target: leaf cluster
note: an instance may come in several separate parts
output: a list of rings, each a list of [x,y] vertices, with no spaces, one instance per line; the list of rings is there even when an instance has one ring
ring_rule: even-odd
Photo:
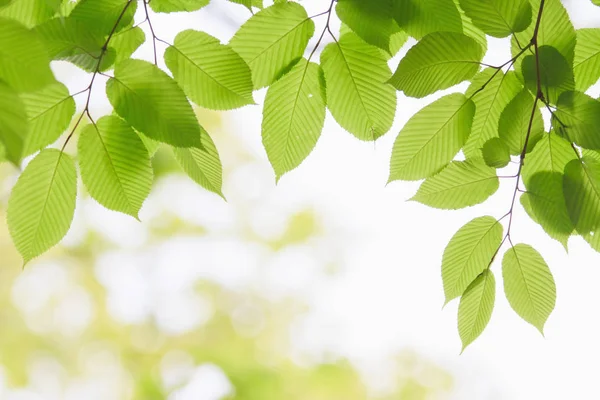
[[[195,116],[193,105],[215,110],[228,110],[255,105],[254,91],[266,88],[262,122],[262,142],[277,179],[298,167],[310,154],[321,136],[327,110],[341,127],[361,141],[375,141],[392,129],[399,97],[425,98],[447,88],[453,92],[437,97],[410,118],[398,135],[391,154],[389,180],[424,180],[412,200],[437,208],[454,210],[483,203],[499,189],[501,179],[512,181],[515,191],[504,215],[475,218],[456,233],[443,254],[442,277],[447,301],[461,297],[458,314],[459,333],[465,347],[482,332],[491,316],[495,297],[495,278],[490,268],[505,244],[510,246],[502,257],[503,290],[516,313],[541,331],[555,304],[556,285],[542,256],[527,244],[513,244],[511,230],[517,199],[532,219],[566,248],[569,236],[580,235],[598,250],[600,220],[600,102],[585,93],[600,77],[600,29],[575,30],[561,0],[330,0],[322,13],[310,16],[300,2],[277,0],[270,6],[259,0],[228,0],[246,7],[252,13],[227,44],[200,30],[182,30],[171,44],[159,38],[151,22],[155,13],[195,12],[208,4],[208,0],[0,0],[0,151],[5,160],[21,167],[24,158],[32,156],[13,189],[8,208],[8,225],[15,244],[26,262],[42,254],[63,239],[73,219],[79,176],[89,194],[104,207],[136,217],[154,181],[151,160],[159,145],[168,148],[189,177],[208,190],[222,196],[222,168],[217,147]],[[56,80],[49,64],[62,59],[89,73],[89,85],[77,91]],[[512,57],[500,66],[484,64],[488,37],[505,38]],[[101,74],[109,79],[104,87],[113,111],[96,120],[89,110]],[[144,43],[153,47],[153,60],[142,60],[132,56]],[[397,62],[394,57],[411,37],[416,41]],[[157,46],[164,46],[164,70],[159,68]],[[74,96],[84,96],[85,106],[77,113]],[[464,81],[470,82],[465,94],[451,88]],[[340,33],[331,30],[334,17],[342,21]],[[77,141],[75,155],[66,145]],[[514,171],[507,176],[497,171],[505,168]],[[322,20],[322,28],[316,29],[315,20]],[[544,113],[552,123],[545,127]]]

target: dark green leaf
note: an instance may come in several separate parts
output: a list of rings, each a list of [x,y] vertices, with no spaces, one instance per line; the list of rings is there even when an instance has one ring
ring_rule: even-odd
[[[399,26],[411,36],[420,39],[431,33],[441,31],[463,33],[461,18],[460,14],[455,3],[451,0],[415,0],[403,1],[394,1],[394,17]]]
[[[506,166],[510,161],[510,153],[509,149],[505,143],[499,138],[492,138],[485,143],[482,149],[483,158],[486,164],[491,167],[496,168],[502,168]]]
[[[199,10],[208,4],[210,0],[153,0],[149,2],[149,4],[153,11],[161,13],[182,12],[188,11],[187,12]]]
[[[28,131],[28,122],[25,107],[18,95],[11,87],[0,81],[0,142],[3,146],[4,156],[14,164],[18,165],[22,157],[24,140]]]
[[[600,149],[600,102],[585,94],[580,92],[564,92],[559,97],[555,114],[556,120],[554,124],[560,132],[564,132],[569,139],[582,147],[590,149]],[[566,127],[561,126],[565,123]]]
[[[360,0],[339,0],[336,7],[336,12],[341,21],[351,28],[358,36],[368,43],[391,53],[390,39],[392,35],[400,31],[399,27],[394,20],[392,14],[392,0],[372,0],[368,1]]]
[[[549,46],[543,46],[539,48],[539,67],[541,90],[546,100],[555,105],[560,94],[566,91],[574,90],[575,86],[573,71],[571,66],[565,57],[554,48]],[[522,73],[525,80],[526,87],[535,95],[538,90],[538,75],[536,57],[533,55],[529,55],[524,58],[522,65]]]
[[[526,29],[530,24],[532,20],[532,11],[531,6],[528,0],[460,0],[460,5],[467,15],[471,18],[475,25],[491,36],[502,38],[510,35],[516,32],[520,32]]]
[[[522,153],[528,133],[529,133],[528,146],[528,153],[533,149],[544,133],[544,125],[541,113],[538,107],[534,108],[534,99],[528,90],[523,90],[515,96],[505,108],[500,116],[498,127],[498,132],[501,139],[509,148],[510,154],[519,155]]]

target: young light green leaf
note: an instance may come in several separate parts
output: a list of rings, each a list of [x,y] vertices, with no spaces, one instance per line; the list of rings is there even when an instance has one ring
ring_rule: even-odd
[[[116,53],[116,57],[114,63],[115,65],[124,60],[131,58],[132,54],[145,42],[146,38],[143,29],[139,27],[132,27],[115,34],[112,38],[109,45]]]
[[[153,64],[140,60],[130,59],[122,62],[116,66],[113,78],[109,79],[106,85],[106,92],[109,100],[117,113],[133,127],[153,139],[179,147],[201,147],[201,128],[192,109],[185,95],[173,79]]]
[[[222,45],[219,40],[203,32],[191,30],[185,30],[177,35],[173,46],[168,47],[164,56],[166,65],[172,72],[174,77],[192,101],[203,107],[218,110],[226,110],[240,107],[249,104],[254,104],[252,93],[253,88],[251,71],[245,61],[227,45]]]
[[[476,105],[462,94],[450,94],[423,108],[408,121],[395,141],[391,158],[389,182],[397,180],[420,180],[431,176],[438,172],[452,160],[465,143],[470,134]]]
[[[540,254],[529,245],[518,244],[506,252],[503,258],[502,266],[505,295],[514,311],[526,321],[533,325],[543,334],[544,325],[555,306],[556,294],[556,286],[552,275],[546,263]]]
[[[506,37],[516,32],[520,32],[526,29],[530,24],[532,20],[532,9],[528,0],[460,0],[461,7],[474,23],[488,35],[500,38]]]
[[[18,95],[19,94],[0,80],[0,142],[3,146],[4,156],[14,164],[18,166],[23,154],[23,144],[28,131],[28,122],[25,107]]]
[[[68,90],[66,86],[61,83],[57,82],[46,86],[40,90],[33,92],[21,94],[21,99],[25,107],[29,123],[29,131],[24,140],[23,156],[27,156],[32,154],[37,151],[42,149],[56,141],[67,128],[76,110],[75,102]]]
[[[82,180],[92,197],[106,208],[130,215],[137,219],[139,211],[151,188],[153,177],[152,169],[148,152],[142,141],[129,125],[119,117],[113,116],[106,116],[101,118],[94,124],[87,125],[82,131],[78,144],[79,162]]]
[[[528,146],[527,152],[531,152],[544,133],[544,126],[541,113],[538,107],[533,108],[534,103],[534,99],[528,90],[524,89],[514,97],[501,113],[498,126],[498,131],[500,139],[508,146],[511,155],[519,155],[522,153],[526,138],[529,132]],[[529,126],[532,116],[532,111],[534,114],[530,130]]]
[[[482,152],[483,157],[485,164],[493,168],[504,168],[510,161],[510,152],[508,146],[499,138],[492,138],[483,145]]]
[[[563,189],[563,174],[555,171],[542,171],[535,174],[528,179],[527,184],[527,192],[521,196],[521,203],[531,218],[539,224],[549,236],[561,242],[565,248],[569,237],[573,233],[574,227],[569,215],[565,200]]]
[[[443,32],[436,32],[426,36],[408,51],[405,57],[401,60],[397,70],[389,81],[396,89],[404,91],[406,96],[421,98],[440,90],[448,88],[474,76],[478,71],[483,54],[482,48],[474,39],[461,33]]]
[[[459,304],[458,315],[458,327],[459,333],[462,343],[462,351],[478,337],[482,334],[491,317],[495,301],[495,279],[491,270],[485,270],[471,283],[462,296]]]
[[[393,88],[385,83],[391,75],[386,59],[380,50],[368,44],[353,33],[349,33],[342,36],[339,41],[327,45],[321,55],[321,63],[327,84],[327,105],[334,118],[345,129],[361,140],[375,140],[383,135],[391,128],[394,118],[396,103],[396,94]]]
[[[324,84],[319,65],[302,60],[285,75],[268,89],[263,112],[262,133],[263,144],[278,179],[285,173],[294,169],[310,154],[319,139],[324,124],[326,107],[325,102]]]
[[[95,34],[89,30],[85,24],[72,18],[57,17],[46,22],[36,27],[35,31],[43,41],[44,45],[48,52],[49,57],[54,60],[65,60],[74,64],[88,72],[94,72],[97,68],[101,71],[105,70],[113,64],[115,59],[115,54],[114,49],[110,48],[105,53],[101,61],[101,66],[98,65],[99,58],[102,53],[102,47],[105,41],[104,37]]]
[[[514,96],[518,93],[522,86],[513,72],[505,74],[493,68],[487,68],[475,76],[466,92],[466,97],[472,97],[476,107],[472,131],[470,136],[463,148],[463,152],[467,158],[477,158],[482,157],[481,151],[485,143],[489,140],[499,136],[498,130],[498,126],[502,111],[504,110]]]
[[[69,229],[74,214],[77,189],[77,177],[74,162],[69,156],[55,149],[46,149],[39,153],[27,166],[13,189],[8,203],[7,218],[8,227],[16,247],[22,256],[25,263],[40,255],[58,243],[65,235]]]
[[[578,159],[569,142],[553,132],[549,134],[544,134],[532,152],[527,155],[522,171],[522,175],[525,185],[528,185],[532,176],[541,171],[556,172],[563,175],[566,165],[572,160]]]
[[[460,9],[459,0],[453,0],[459,10],[462,22],[462,30],[464,34],[474,39],[482,46],[482,50],[484,54],[487,52],[487,41],[486,34],[474,24],[472,20],[468,17],[462,9]]]
[[[202,138],[203,148],[172,148],[177,161],[189,177],[204,188],[219,195],[223,198],[222,189],[222,166],[218,152],[214,143],[208,134],[204,132]]]
[[[427,179],[423,182],[415,196],[411,199],[434,208],[454,210],[472,206],[483,202],[496,192],[499,186],[499,181],[495,169],[486,165],[482,159],[474,159],[466,161],[457,161],[451,163],[439,173]]]
[[[54,76],[50,68],[50,61],[47,54],[47,50],[39,39],[36,33],[30,31],[22,25],[13,20],[0,17],[0,80],[4,81],[10,86],[18,92],[27,91],[33,91],[41,88],[55,81]]]
[[[555,125],[562,130],[562,124],[566,124],[566,132],[569,139],[582,147],[589,149],[600,149],[600,101],[594,99],[584,93],[572,91],[562,93],[558,100],[557,109],[554,115],[556,119]]]
[[[131,0],[80,0],[71,12],[69,18],[76,20],[85,25],[88,30],[100,36],[107,36],[113,31],[118,32],[130,25],[133,20],[137,6],[137,1]],[[115,26],[118,20],[118,25]]]
[[[357,0],[339,0],[336,7],[336,13],[342,22],[348,26],[360,37],[366,42],[391,53],[390,40],[391,36],[400,30],[392,15],[392,2],[389,0],[373,0],[369,1]]]
[[[556,49],[550,46],[543,46],[539,48],[539,66],[541,89],[543,94],[548,102],[555,104],[562,92],[574,90],[575,84],[572,67],[564,56]],[[522,68],[522,73],[525,81],[525,85],[533,94],[537,94],[538,77],[537,58],[533,55],[528,55],[523,59]]]
[[[576,31],[577,39],[577,43],[575,47],[575,57],[573,67],[577,91],[585,92],[600,79],[600,28],[589,28],[587,29],[580,29]]]
[[[462,295],[472,282],[484,271],[488,269],[502,241],[503,227],[494,217],[486,216],[474,219],[459,229],[450,241],[444,251],[442,263],[442,274],[446,303]]]
[[[393,14],[396,21],[401,28],[411,36],[420,39],[431,33],[441,31],[463,33],[461,17],[456,5],[453,0],[412,0],[410,1],[393,1],[394,7]]]
[[[286,70],[293,61],[302,57],[309,40],[314,35],[314,23],[308,16],[305,10],[300,4],[293,2],[275,4],[255,14],[240,28],[230,42],[230,46],[246,61],[252,70],[254,87],[258,89],[271,84]]]
[[[574,58],[574,52],[576,40],[576,34],[570,18],[564,6],[562,5],[561,0],[544,0],[544,7],[537,39],[539,47],[546,46],[553,46],[566,59],[568,64],[572,65]],[[531,41],[535,29],[537,16],[542,0],[529,0],[531,4],[535,18],[532,18],[532,22],[526,30],[517,33],[513,36],[511,44],[512,55],[515,56]],[[514,69],[520,74],[523,57],[519,57],[514,64]],[[526,54],[534,54],[532,47]]]
[[[62,0],[14,0],[9,4],[0,10],[0,17],[8,18],[18,22],[24,25],[29,29],[50,19],[58,12],[61,5]]]
[[[586,234],[596,231],[600,226],[600,161],[591,157],[586,156],[581,160],[574,160],[568,163],[565,168],[563,184],[563,189],[567,208],[572,222],[579,234]]]
[[[188,12],[199,10],[208,4],[210,0],[153,0],[148,3],[154,12],[162,13],[183,12],[187,11]]]

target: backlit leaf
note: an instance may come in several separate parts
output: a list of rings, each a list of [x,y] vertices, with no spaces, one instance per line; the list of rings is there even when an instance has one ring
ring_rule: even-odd
[[[263,112],[262,133],[263,144],[278,179],[285,173],[297,167],[308,156],[315,146],[323,128],[325,117],[325,96],[320,67],[316,64],[307,62],[304,58],[285,75],[268,89]]]
[[[473,281],[484,271],[488,269],[501,243],[503,230],[502,225],[493,217],[486,216],[474,219],[459,229],[451,239],[444,251],[442,263],[442,274],[446,303],[457,297],[461,296]]]
[[[478,337],[482,334],[491,317],[495,301],[495,280],[493,274],[490,270],[486,270],[481,274],[469,286],[461,298],[458,311],[458,328],[463,350]]]
[[[162,13],[181,12],[187,11],[187,12],[199,10],[208,4],[210,0],[153,0],[148,3],[154,12]]]
[[[409,0],[407,1],[394,1],[394,17],[399,26],[411,36],[420,39],[431,33],[441,31],[462,33],[463,32],[460,14],[455,3],[451,0]]]
[[[546,100],[555,105],[561,93],[568,91],[574,90],[575,84],[572,67],[564,56],[555,48],[548,46],[543,46],[539,48],[539,68],[541,89]],[[523,59],[522,68],[522,72],[525,82],[526,87],[535,95],[538,89],[538,74],[536,57],[533,55],[528,55]]]
[[[418,180],[432,176],[449,163],[463,146],[470,134],[475,110],[474,103],[461,94],[450,94],[425,107],[415,114],[406,124],[395,141],[391,158],[389,182],[397,180]]]
[[[510,152],[508,146],[499,138],[492,138],[485,143],[482,149],[483,158],[486,164],[487,165],[494,168],[502,168],[506,166],[510,161]]]
[[[460,4],[462,8],[475,24],[487,34],[500,38],[508,36],[516,32],[520,32],[526,29],[530,24],[532,20],[532,9],[528,0],[460,0]]]
[[[600,28],[589,28],[587,29],[580,29],[576,31],[577,39],[575,50],[575,57],[573,67],[576,85],[576,89],[583,92],[588,89],[600,79]]]
[[[394,118],[396,102],[396,94],[394,89],[385,83],[391,75],[386,59],[380,50],[368,44],[353,33],[349,33],[342,36],[339,41],[327,45],[321,55],[321,63],[325,77],[327,92],[327,104],[333,116],[341,126],[361,140],[375,140],[387,132],[391,127]]]
[[[142,141],[129,125],[119,117],[113,116],[107,116],[99,119],[95,124],[88,125],[83,129],[78,142],[78,151],[82,180],[92,197],[105,207],[109,209],[125,213],[137,218],[141,206],[151,189],[153,174],[148,153]]]
[[[242,25],[230,42],[230,46],[245,60],[252,70],[254,87],[258,89],[270,84],[278,78],[293,61],[302,57],[309,40],[314,35],[314,23],[308,16],[305,10],[300,4],[293,2],[275,4],[257,13]]]
[[[482,203],[498,190],[499,182],[495,169],[486,165],[481,158],[472,160],[452,162],[439,173],[425,180],[415,196],[411,199],[434,208],[445,209],[459,209]]]
[[[360,37],[368,43],[390,52],[390,39],[392,35],[400,31],[400,30],[393,18],[392,11],[392,0],[372,0],[368,1],[360,0],[338,0],[336,7],[336,13],[342,22],[348,26]]]
[[[544,124],[542,119],[542,115],[538,107],[533,108],[534,103],[534,99],[530,92],[526,90],[521,90],[510,102],[501,113],[498,126],[498,132],[501,139],[509,148],[510,154],[519,155],[522,153],[528,133],[529,131],[528,148],[528,152],[533,149],[544,133]],[[531,130],[529,127],[531,121]],[[531,120],[533,113],[533,121]]]
[[[580,146],[589,149],[600,149],[600,102],[585,94],[580,92],[564,92],[559,97],[555,114],[557,120],[555,124],[560,131],[565,130],[568,138]],[[566,124],[566,128],[562,128],[562,124]]]
[[[411,48],[400,63],[390,82],[396,89],[404,91],[407,96],[421,98],[440,90],[448,88],[474,76],[478,72],[483,53],[481,46],[472,38],[460,33],[444,32],[437,32],[428,35]]]
[[[503,258],[502,266],[505,295],[514,311],[525,320],[533,325],[543,334],[544,325],[555,306],[556,294],[556,288],[553,277],[546,263],[540,254],[529,245],[518,244],[506,252]]]
[[[563,184],[563,189],[567,208],[572,222],[579,234],[586,234],[596,231],[600,226],[600,161],[590,157],[584,157],[583,160],[574,160],[568,163],[565,168]]]
[[[202,107],[219,110],[231,109],[254,103],[252,92],[253,87],[251,71],[245,61],[227,45],[223,45],[215,38],[203,32],[191,30],[185,30],[177,35],[173,46],[168,47],[164,56],[166,65],[171,71],[175,79],[181,86],[191,100]]]
[[[207,133],[203,133],[203,148],[172,148],[177,161],[189,177],[204,188],[219,195],[224,198],[222,191],[222,166],[218,152],[211,138]]]
[[[133,127],[153,139],[179,147],[201,147],[201,128],[192,109],[185,95],[173,79],[153,64],[145,61],[130,59],[122,62],[116,66],[113,78],[109,79],[106,85],[106,93],[116,112]]]
[[[4,156],[13,163],[18,165],[23,154],[23,144],[28,131],[28,122],[25,108],[17,93],[10,87],[0,80],[0,143],[2,144]]]
[[[43,253],[58,243],[65,235],[69,229],[74,214],[77,189],[77,177],[74,162],[69,156],[54,149],[46,149],[39,153],[27,166],[14,187],[9,200],[7,214],[7,221],[10,233],[16,247],[22,256],[25,263]]]

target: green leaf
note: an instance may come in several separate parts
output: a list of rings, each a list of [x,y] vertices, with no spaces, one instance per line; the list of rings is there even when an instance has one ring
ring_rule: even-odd
[[[451,0],[411,0],[409,1],[394,1],[394,6],[393,15],[400,28],[416,39],[420,39],[431,33],[441,31],[463,33],[461,18],[460,14],[455,3]]]
[[[250,18],[237,32],[230,42],[230,46],[248,63],[253,75],[254,88],[259,89],[269,85],[277,79],[289,66],[293,62],[302,57],[309,40],[314,35],[314,23],[307,15],[306,11],[300,4],[293,2],[275,4],[259,12]]]
[[[0,80],[2,80],[19,92],[24,91],[31,91],[39,89],[55,81],[54,76],[50,68],[46,49],[36,34],[13,20],[2,18],[0,16]]]
[[[448,32],[437,32],[428,35],[409,50],[405,57],[401,60],[397,70],[389,81],[396,89],[404,91],[406,96],[421,98],[440,90],[448,88],[474,76],[478,71],[483,54],[481,46],[473,39],[463,34]]]
[[[77,177],[74,162],[69,156],[54,149],[46,149],[41,152],[29,163],[13,188],[8,204],[7,219],[9,230],[16,247],[22,256],[25,263],[40,255],[58,243],[65,235],[69,229],[74,214],[77,189]]]
[[[543,94],[547,101],[553,104],[557,102],[559,95],[564,92],[574,90],[575,85],[572,67],[564,56],[559,53],[557,49],[549,46],[543,46],[539,48],[539,68],[541,88]],[[537,93],[538,76],[536,56],[532,55],[528,55],[523,59],[522,68],[522,73],[525,81],[525,85],[533,94]]]
[[[396,94],[393,88],[385,83],[392,74],[381,51],[365,42],[352,32],[342,36],[339,41],[327,45],[321,55],[321,63],[327,84],[327,104],[332,115],[341,126],[361,140],[375,140],[383,135],[391,128],[394,118],[396,103]]]
[[[0,18],[5,17],[24,25],[29,29],[52,18],[59,10],[61,5],[61,0],[14,0],[12,3],[0,10]]]
[[[579,146],[590,149],[600,149],[600,102],[585,94],[580,92],[564,92],[559,97],[556,110],[554,115],[556,119],[554,123],[559,131],[563,130],[562,124],[566,124],[566,134],[568,139],[574,142]]]
[[[451,163],[439,173],[425,180],[414,197],[411,199],[434,208],[454,210],[472,206],[483,202],[496,192],[499,186],[499,181],[495,169],[487,166],[481,158],[467,161],[457,161]]]
[[[465,13],[470,17],[474,24],[484,31],[488,35],[500,38],[506,37],[516,32],[520,32],[526,29],[532,21],[532,9],[528,0],[460,0],[460,4]]]
[[[4,156],[16,165],[18,165],[21,159],[23,151],[23,143],[28,130],[28,123],[25,108],[17,93],[11,87],[0,81],[0,144],[2,144]]]
[[[566,59],[568,64],[572,65],[574,58],[574,52],[576,40],[576,34],[570,18],[566,10],[560,0],[544,0],[544,7],[538,35],[538,46],[553,46]],[[530,42],[534,32],[537,17],[540,6],[541,0],[529,0],[533,10],[534,18],[532,18],[532,22],[527,29],[514,35],[512,39],[511,46],[512,55],[515,56]],[[514,63],[514,69],[520,73],[521,69],[522,56]],[[525,54],[533,54],[533,47]]]
[[[185,95],[173,79],[153,64],[140,60],[130,59],[122,62],[116,66],[113,78],[109,79],[106,86],[106,92],[109,100],[117,113],[133,127],[153,139],[179,147],[201,147],[201,128],[193,111]]]
[[[492,138],[485,143],[482,149],[483,158],[486,164],[491,167],[496,168],[502,168],[506,166],[510,161],[510,152],[508,146],[499,138]]]
[[[575,55],[573,67],[576,86],[577,91],[585,92],[600,79],[600,28],[590,28],[588,29],[580,29],[576,31],[577,39],[577,43],[575,47]]]
[[[360,0],[338,0],[336,8],[336,13],[342,22],[348,26],[360,37],[366,42],[391,53],[390,39],[392,35],[400,31],[400,30],[393,18],[392,11],[392,1],[388,0],[372,0],[368,1]]]
[[[520,155],[523,150],[528,132],[529,136],[527,147],[527,152],[531,152],[544,133],[544,125],[541,112],[537,106],[534,110],[534,98],[525,88],[514,97],[501,113],[498,126],[498,131],[500,139],[508,146],[511,155]],[[531,121],[533,112],[533,121]],[[529,127],[531,122],[531,130]]]
[[[556,286],[552,275],[546,263],[540,254],[529,245],[517,244],[505,253],[502,264],[504,287],[505,294],[513,310],[526,321],[533,325],[543,334],[543,328],[555,305],[556,295]]]
[[[450,94],[423,108],[407,122],[394,143],[391,160],[389,182],[397,180],[419,180],[434,175],[450,162],[462,147],[469,136],[475,111],[475,103],[461,94]]]
[[[462,295],[472,282],[484,271],[488,269],[502,241],[503,227],[494,217],[486,216],[474,219],[459,229],[450,241],[444,251],[442,263],[442,274],[446,303]]]
[[[478,337],[481,335],[491,318],[495,300],[495,280],[493,274],[490,270],[485,270],[482,274],[478,276],[468,288],[462,296],[459,304],[458,315],[458,327],[459,333],[462,343],[462,351]]]
[[[76,20],[85,25],[88,30],[102,36],[108,36],[113,30],[117,32],[129,26],[133,20],[137,6],[137,1],[131,0],[80,0],[70,14],[69,18]],[[152,0],[151,3],[155,1],[161,0]]]
[[[310,154],[319,139],[324,124],[326,108],[325,103],[324,84],[320,67],[314,63],[309,63],[303,59],[285,75],[268,89],[263,112],[262,133],[263,143],[278,180],[285,173],[294,169]]]
[[[481,151],[484,145],[488,140],[499,136],[498,127],[501,114],[511,100],[519,91],[522,87],[514,73],[510,72],[506,74],[493,68],[487,68],[475,76],[466,92],[466,97],[472,97],[475,104],[476,108],[471,135],[463,148],[463,152],[467,158],[477,158],[482,157]]]
[[[210,0],[153,0],[148,3],[154,12],[162,13],[181,12],[189,12],[198,10],[202,8],[208,4]]]
[[[585,156],[582,160],[574,160],[568,163],[565,168],[563,184],[563,188],[566,204],[571,220],[577,231],[581,234],[588,234],[597,230],[600,226],[600,160]]]
[[[110,41],[109,47],[116,52],[116,56],[114,64],[117,64],[124,60],[131,58],[132,54],[145,42],[146,38],[143,29],[139,27],[134,27],[122,31],[114,35]]]
[[[471,37],[477,41],[481,45],[484,55],[487,51],[487,41],[486,34],[476,26],[473,22],[465,13],[459,6],[459,0],[453,0],[456,5],[459,9],[460,14],[462,22],[462,30],[464,34]]]
[[[174,77],[192,101],[203,107],[218,110],[226,110],[240,107],[249,104],[254,104],[252,93],[253,88],[251,71],[245,61],[227,45],[222,45],[219,40],[203,32],[187,30],[178,34],[175,39],[174,45],[167,48],[164,56],[166,65],[172,72]]]
[[[565,201],[563,189],[563,174],[555,171],[542,171],[535,174],[528,179],[527,186],[527,192],[521,196],[521,203],[531,218],[539,224],[549,236],[561,242],[565,248],[569,237],[573,232],[574,228],[569,215]]]
[[[99,70],[105,70],[113,64],[115,59],[115,54],[114,49],[110,48],[103,57],[100,66],[98,65],[98,60],[102,53],[102,48],[105,40],[104,38],[94,34],[82,23],[69,17],[65,18],[59,17],[50,20],[36,27],[35,31],[43,41],[48,53],[49,57],[54,60],[65,60],[74,64],[88,72],[94,72],[99,66]]]
[[[222,167],[219,155],[214,143],[208,134],[203,134],[203,148],[189,148],[185,149],[181,148],[173,148],[174,154],[177,161],[189,177],[206,189],[217,194],[223,198],[222,189]]]
[[[95,199],[106,208],[130,215],[137,219],[139,211],[151,188],[153,177],[153,173],[148,152],[141,139],[126,122],[115,116],[106,116],[101,118],[94,124],[87,125],[82,131],[78,144],[79,163],[83,182],[91,195]]]
[[[525,162],[523,166],[522,173],[523,180],[526,186],[528,185],[532,176],[537,173],[543,171],[564,173],[566,165],[572,160],[578,159],[569,142],[552,132],[549,134],[544,134],[532,152],[526,156]]]
[[[26,110],[29,123],[29,131],[24,141],[23,156],[27,156],[55,142],[68,127],[76,110],[76,105],[66,86],[61,83],[57,82],[46,86],[42,89],[34,92],[24,93],[20,96]]]

